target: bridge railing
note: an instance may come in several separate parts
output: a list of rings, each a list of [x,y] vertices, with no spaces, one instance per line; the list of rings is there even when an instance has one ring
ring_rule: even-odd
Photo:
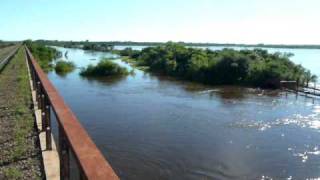
[[[115,172],[98,149],[78,120],[77,118],[61,97],[53,85],[49,80],[27,47],[25,47],[33,85],[36,91],[36,97],[38,104],[38,108],[41,109],[42,115],[42,131],[46,131],[46,149],[51,150],[51,115],[50,116],[51,108],[56,118],[59,131],[59,142],[58,147],[60,162],[60,179],[70,179],[70,161],[69,152],[73,153],[77,164],[79,168],[80,178],[83,179],[108,179],[112,180],[119,179]]]
[[[298,94],[298,93],[302,93],[306,95],[320,96],[320,89],[318,88],[317,87],[316,83],[314,83],[314,87],[302,85],[300,85],[296,82],[298,81],[280,81],[280,87],[282,90],[291,91],[292,91]]]

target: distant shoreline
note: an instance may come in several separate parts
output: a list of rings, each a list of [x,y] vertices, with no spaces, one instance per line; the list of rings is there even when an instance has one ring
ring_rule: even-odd
[[[318,45],[307,45],[309,44],[303,45],[297,45],[277,44],[245,44],[225,43],[203,43],[183,42],[175,42],[185,46],[205,47],[209,46],[213,46],[238,47],[242,47],[263,48],[278,48],[299,49],[320,49],[320,44]],[[87,42],[95,44],[108,44],[114,46],[154,46],[163,45],[167,42],[144,42],[124,41],[65,41],[45,40],[37,40],[38,42],[47,44],[51,45],[68,44],[83,44]]]
[[[178,43],[186,46],[205,47],[209,46],[214,47],[214,46],[219,47],[223,46],[228,47],[244,47],[263,48],[279,48],[298,49],[320,49],[320,45],[282,45],[262,44],[227,44],[207,43],[186,43],[178,42]],[[107,43],[111,43],[116,46],[154,46],[166,44],[161,42],[157,43],[131,42],[132,43],[120,42],[104,42]]]

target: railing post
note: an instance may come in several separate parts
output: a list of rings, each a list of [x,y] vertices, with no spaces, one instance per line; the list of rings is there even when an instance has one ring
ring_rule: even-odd
[[[46,134],[46,149],[48,150],[52,150],[51,133],[51,119],[50,108],[50,104],[49,100],[47,96],[45,96],[45,120],[46,128],[45,126],[46,130],[45,128]]]
[[[39,79],[37,78],[36,93],[38,105],[38,109],[41,109],[41,84]]]
[[[66,139],[65,135],[63,131],[62,127],[59,126],[59,146],[60,164],[60,178],[63,180],[69,180],[70,176],[70,172],[69,157],[69,150]]]
[[[33,68],[30,68],[31,71],[33,75],[33,79],[31,80],[34,82],[32,82],[34,90],[36,90],[36,77],[35,72]],[[31,67],[30,65],[29,67]]]
[[[52,128],[48,127],[46,129],[46,149],[48,150],[52,150],[52,146],[51,135],[51,129]]]
[[[44,96],[43,91],[42,89],[41,98],[41,112],[42,118],[41,116],[42,124],[42,131],[46,131],[47,124],[45,123],[47,122],[46,119],[46,110],[45,95]]]
[[[28,54],[27,55],[27,61],[29,66],[31,78],[33,87],[35,90],[35,84],[36,86],[35,81],[36,83],[35,76],[35,72],[31,64]]]
[[[81,168],[79,168],[79,179],[82,180],[87,180],[87,179],[83,172]]]

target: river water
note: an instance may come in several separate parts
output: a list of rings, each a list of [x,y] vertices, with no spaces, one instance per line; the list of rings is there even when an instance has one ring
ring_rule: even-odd
[[[235,87],[206,86],[188,82],[178,81],[165,77],[157,76],[134,69],[135,74],[120,78],[83,78],[79,76],[79,69],[63,77],[51,71],[48,76],[68,104],[77,116],[94,141],[110,163],[118,175],[123,179],[222,179],[292,179],[320,178],[320,100],[283,92]],[[301,64],[310,69],[313,73],[320,74],[320,63],[315,63],[320,55],[320,50],[292,49],[270,49],[270,51],[294,52],[293,61]],[[63,52],[68,51],[68,59],[76,63],[79,68],[98,62],[101,57],[116,57],[109,53],[93,52],[76,49],[57,48]],[[133,69],[129,65],[118,59],[114,61],[129,69]]]

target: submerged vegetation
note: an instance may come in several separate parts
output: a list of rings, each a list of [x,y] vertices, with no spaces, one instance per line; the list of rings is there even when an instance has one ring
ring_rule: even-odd
[[[66,74],[73,71],[75,68],[76,67],[74,63],[70,61],[66,61],[61,60],[57,61],[55,66],[55,70],[57,74]]]
[[[43,44],[38,43],[28,40],[24,42],[30,50],[38,62],[41,67],[44,71],[48,71],[52,70],[54,66],[53,67],[52,61],[56,58],[62,55],[61,54],[61,53],[55,49],[47,46]]]
[[[293,64],[289,59],[292,54],[270,53],[266,50],[259,49],[249,50],[242,50],[238,51],[231,49],[226,49],[214,51],[208,49],[190,48],[184,46],[180,44],[168,42],[164,45],[153,47],[144,48],[142,51],[138,52],[131,49],[124,49],[119,54],[135,60],[137,65],[149,67],[150,71],[189,80],[207,84],[220,85],[244,85],[271,88],[278,88],[281,80],[293,80],[299,82],[300,85],[304,85],[307,82],[313,81],[317,78],[300,65]]]
[[[123,75],[128,75],[129,73],[129,71],[125,68],[115,63],[108,59],[103,59],[96,65],[90,65],[87,67],[81,70],[80,75],[85,76],[106,76]]]
[[[126,48],[122,50],[116,50],[112,48],[117,42],[94,42],[84,41],[80,42],[40,41],[37,43],[32,43],[30,47],[34,55],[39,57],[42,67],[51,66],[49,59],[53,59],[52,55],[57,54],[55,49],[44,46],[45,42],[51,45],[58,45],[68,47],[75,47],[87,50],[107,51],[118,54],[123,57],[125,61],[153,72],[193,81],[207,84],[218,85],[241,85],[270,88],[279,88],[281,80],[291,80],[296,81],[301,85],[308,85],[309,82],[316,81],[317,77],[300,65],[297,65],[290,61],[292,54],[278,53],[270,53],[266,50],[261,49],[245,50],[238,51],[233,49],[214,50],[187,47],[185,43],[174,43],[170,42],[163,44],[157,44],[157,46],[147,47],[140,51],[130,48]],[[96,66],[89,66],[81,71],[80,75],[87,76],[100,76],[121,75],[128,74],[127,70],[112,62],[107,60],[103,60]]]

